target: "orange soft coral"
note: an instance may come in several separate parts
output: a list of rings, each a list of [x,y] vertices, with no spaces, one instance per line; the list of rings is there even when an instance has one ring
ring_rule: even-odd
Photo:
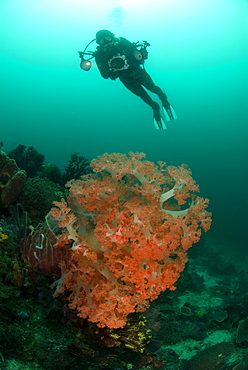
[[[175,289],[174,285],[187,261],[186,250],[200,239],[202,229],[206,231],[210,228],[210,215],[205,209],[208,204],[207,200],[195,196],[193,192],[199,191],[187,166],[175,167],[167,167],[162,161],[157,164],[144,160],[144,153],[131,153],[127,156],[119,153],[105,154],[91,162],[95,174],[83,176],[81,180],[73,180],[66,185],[71,189],[67,201],[56,202],[55,206],[47,216],[47,222],[56,235],[58,247],[67,245],[71,251],[71,258],[62,264],[62,276],[56,283],[56,295],[61,293],[66,289],[71,292],[69,299],[69,306],[77,310],[80,317],[87,318],[101,327],[119,328],[125,325],[127,315],[132,312],[143,311],[149,306],[149,302],[157,298],[161,291],[168,289]],[[184,204],[184,210],[179,206]],[[189,203],[185,208],[185,201]]]

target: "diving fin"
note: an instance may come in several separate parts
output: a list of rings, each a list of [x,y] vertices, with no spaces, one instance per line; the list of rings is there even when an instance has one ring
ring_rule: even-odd
[[[163,107],[164,117],[165,115],[166,121],[172,121],[177,119],[177,116],[174,109],[170,103],[168,108]]]
[[[153,116],[155,128],[158,130],[163,130],[167,129],[166,125],[165,124],[165,120],[162,116],[160,110],[159,104],[157,102],[154,109],[153,107]]]
[[[156,120],[154,117],[154,124],[156,129],[159,130],[163,130],[167,129],[167,128],[163,119],[162,120],[162,116],[160,120]]]

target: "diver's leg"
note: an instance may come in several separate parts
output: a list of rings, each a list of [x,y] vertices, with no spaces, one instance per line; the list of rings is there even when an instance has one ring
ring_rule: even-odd
[[[165,100],[166,99],[167,101],[167,97],[160,87],[155,85],[150,75],[143,69],[142,68],[139,72],[141,78],[142,84],[145,88],[154,93],[157,94],[161,101]]]
[[[139,82],[133,78],[125,78],[121,76],[122,77],[119,77],[120,80],[127,89],[137,96],[138,96],[147,104],[153,109],[154,118],[156,122],[161,123],[162,121],[159,104],[153,100]]]
[[[173,120],[174,118],[171,110],[171,106],[169,102],[168,103],[167,95],[163,92],[161,88],[155,85],[150,75],[143,69],[140,69],[138,75],[140,76],[140,80],[143,86],[153,93],[157,94],[160,99],[162,103],[163,108],[165,109],[168,115],[170,120]]]
[[[138,96],[147,104],[153,108],[157,103],[152,100],[152,99],[140,83],[133,78],[123,78],[122,75],[119,79],[127,89],[131,91],[134,94]]]

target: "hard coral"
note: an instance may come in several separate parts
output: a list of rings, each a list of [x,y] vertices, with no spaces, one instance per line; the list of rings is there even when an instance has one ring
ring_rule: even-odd
[[[84,175],[81,180],[72,180],[66,185],[71,189],[67,201],[54,202],[55,206],[47,215],[47,222],[57,239],[55,246],[59,248],[66,246],[70,247],[71,257],[61,263],[62,277],[55,283],[56,289],[55,296],[67,290],[71,291],[69,307],[77,310],[80,317],[87,318],[101,327],[119,328],[124,326],[128,313],[144,311],[149,306],[149,302],[157,298],[161,291],[168,289],[175,290],[175,284],[187,261],[187,249],[200,239],[202,229],[207,232],[211,224],[210,214],[205,210],[209,201],[193,194],[199,190],[186,165],[178,167],[167,167],[163,161],[156,164],[142,159],[146,156],[142,153],[132,153],[128,156],[118,153],[104,155],[92,161],[91,165],[95,174]],[[188,206],[179,206],[189,200]]]
[[[29,235],[21,240],[21,251],[22,257],[26,263],[27,267],[31,267],[41,271],[45,274],[58,278],[60,275],[60,264],[62,259],[66,257],[67,261],[70,257],[68,248],[60,249],[55,249],[53,245],[56,241],[56,239],[52,232],[49,230],[46,224],[40,223]]]
[[[80,179],[80,177],[89,173],[92,172],[89,164],[89,160],[83,156],[80,156],[79,153],[73,153],[70,158],[69,163],[65,169],[65,173],[62,176],[63,185],[67,182],[73,179],[76,180],[76,179]]]
[[[8,154],[9,157],[15,160],[18,166],[22,169],[26,171],[28,177],[34,177],[38,174],[37,173],[41,171],[44,160],[44,155],[40,154],[33,146],[25,147],[27,146],[19,144],[15,149],[11,150]]]
[[[31,219],[38,221],[43,221],[46,215],[52,207],[53,201],[61,199],[63,195],[60,186],[49,180],[45,178],[36,177],[32,178],[28,178],[25,183],[23,187],[19,197],[19,201],[27,211]]]
[[[3,151],[0,151],[0,205],[6,206],[16,201],[18,197],[23,185],[26,178],[26,171],[20,170],[16,163],[14,159],[9,158]]]
[[[221,342],[223,343],[218,343],[202,350],[194,356],[187,362],[186,367],[187,370],[216,370],[220,369],[224,370],[227,369],[227,358],[231,355],[235,348],[233,344],[228,342]]]

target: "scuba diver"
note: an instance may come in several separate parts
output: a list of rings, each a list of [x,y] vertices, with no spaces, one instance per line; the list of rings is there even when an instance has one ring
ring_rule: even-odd
[[[145,88],[153,93],[157,94],[162,104],[164,111],[164,116],[168,122],[177,118],[173,108],[168,101],[166,94],[162,91],[160,87],[156,86],[150,76],[144,68],[144,63],[148,56],[147,47],[149,43],[145,41],[142,43],[133,43],[122,37],[116,37],[111,31],[104,29],[96,32],[96,38],[89,43],[83,52],[79,52],[81,60],[80,67],[85,70],[89,70],[91,66],[90,59],[94,57],[98,68],[102,77],[106,79],[116,80],[118,78],[126,88],[139,97],[153,109],[154,124],[157,129],[167,129],[160,111],[160,105],[150,97]],[[95,52],[86,52],[87,48],[94,40],[99,45]],[[83,57],[87,54],[92,56],[87,60]]]

